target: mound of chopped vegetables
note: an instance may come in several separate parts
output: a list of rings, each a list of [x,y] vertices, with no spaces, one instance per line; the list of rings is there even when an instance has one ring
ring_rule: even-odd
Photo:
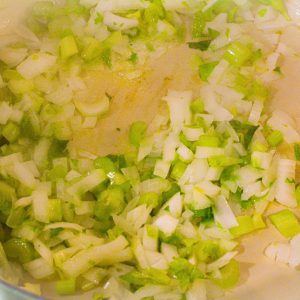
[[[240,0],[189,1],[173,0],[67,0],[57,2],[43,1],[34,4],[26,21],[16,37],[0,45],[0,143],[0,261],[2,278],[18,283],[18,264],[36,280],[54,279],[57,294],[64,295],[95,289],[95,299],[173,299],[207,299],[220,294],[220,290],[234,287],[239,281],[239,265],[235,258],[238,253],[238,237],[266,227],[264,213],[269,203],[274,201],[291,208],[296,207],[300,192],[295,182],[296,159],[300,161],[300,138],[288,116],[278,110],[268,117],[263,109],[270,96],[268,82],[280,78],[279,56],[283,53],[277,38],[280,34],[269,23],[287,24],[290,20],[283,1],[277,0],[244,1]],[[78,128],[94,128],[103,114],[109,112],[110,96],[89,103],[74,98],[76,91],[86,88],[81,74],[94,70],[133,72],[160,47],[166,48],[179,43],[187,43],[195,52],[190,64],[201,81],[198,92],[170,90],[162,100],[168,110],[157,115],[150,125],[138,120],[131,125],[128,136],[133,152],[102,157],[90,153],[81,158],[71,151],[69,142]],[[299,222],[292,212],[287,209],[270,216],[272,222],[285,237],[292,237],[300,232]],[[268,48],[243,30],[243,24],[256,23],[258,28],[271,30],[272,47]],[[295,148],[295,160],[277,151],[278,145]],[[269,256],[279,256],[273,244],[269,249]],[[25,282],[26,289],[37,290],[37,286]],[[300,258],[294,257],[293,266],[300,264]]]

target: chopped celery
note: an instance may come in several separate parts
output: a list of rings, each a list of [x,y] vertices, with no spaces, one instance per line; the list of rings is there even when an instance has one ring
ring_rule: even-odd
[[[97,39],[90,38],[86,40],[86,44],[81,53],[82,58],[86,61],[91,61],[101,56],[102,50],[103,52],[103,48]]]
[[[286,209],[276,213],[270,215],[270,219],[272,223],[278,230],[282,235],[288,238],[292,237],[299,233],[300,233],[300,225],[297,218],[296,217],[290,210]]]
[[[192,36],[195,40],[195,38],[200,38],[202,35],[205,28],[206,23],[203,14],[201,10],[200,12],[196,13],[194,17],[192,29]]]
[[[266,227],[266,225],[263,219],[261,214],[254,214],[252,217],[253,223],[255,228],[257,229],[261,229]]]
[[[164,203],[174,195],[179,192],[180,192],[180,188],[176,183],[172,183],[171,188],[167,191],[162,193],[162,197],[163,203]]]
[[[47,19],[52,16],[54,8],[54,6],[53,2],[49,1],[38,1],[33,5],[32,10],[32,14],[36,17],[42,18],[43,19]]]
[[[49,22],[48,25],[48,29],[50,36],[57,38],[62,38],[68,35],[74,34],[70,28],[72,27],[72,23],[70,18],[67,16],[59,16]]]
[[[16,200],[16,194],[14,188],[13,188],[9,185],[3,181],[0,181],[0,211],[6,215],[9,214],[9,211],[12,205]]]
[[[203,113],[204,111],[204,103],[201,99],[197,99],[195,100],[191,103],[190,108],[193,113]]]
[[[300,185],[298,185],[295,192],[296,194],[296,199],[299,206],[300,204]]]
[[[255,225],[252,217],[250,216],[239,216],[236,218],[239,224],[239,225],[230,229],[231,234],[236,237],[252,232],[257,229],[258,229]]]
[[[139,146],[142,140],[145,136],[147,128],[147,124],[145,122],[141,121],[137,121],[130,126],[129,133],[129,140],[131,144],[137,147]]]
[[[21,207],[17,208],[15,208],[11,210],[9,215],[6,221],[6,225],[11,228],[16,228],[23,223],[24,220],[26,215],[26,211]]]
[[[30,261],[34,259],[35,255],[35,252],[33,247],[32,244],[25,240],[17,238],[12,238],[3,244],[3,247],[6,254],[8,258],[11,258],[16,259],[21,263],[25,263]]]
[[[201,135],[196,143],[196,146],[213,147],[219,147],[221,143],[220,139],[218,137],[214,136],[205,135]]]
[[[34,89],[34,85],[32,81],[23,79],[21,79],[15,80],[13,79],[9,81],[8,86],[11,91],[16,95],[28,93]]]
[[[244,65],[251,57],[252,53],[251,48],[248,48],[250,47],[242,44],[243,43],[237,42],[233,42],[233,43],[229,45],[224,56],[224,59],[228,61],[231,65],[235,66],[239,66],[237,67]]]
[[[145,270],[137,271],[132,271],[126,274],[121,276],[122,280],[134,285],[135,286],[142,286],[147,284],[151,284],[166,285],[170,284],[171,280],[164,272],[158,269],[143,269]]]
[[[155,208],[161,203],[159,194],[153,192],[149,192],[142,195],[141,196],[139,201],[141,204],[145,204],[149,207]]]
[[[269,136],[268,134],[267,140],[270,145],[270,146],[275,147],[280,144],[283,140],[283,136],[282,132],[278,130],[274,130]]]
[[[96,204],[95,211],[95,216],[100,220],[106,219],[113,214],[119,214],[124,208],[125,207],[124,194],[121,188],[115,187],[113,187],[109,189],[102,192],[99,197]]]
[[[194,245],[194,252],[198,261],[201,262],[209,263],[221,257],[224,253],[219,244],[215,241],[208,240],[204,240]]]
[[[96,169],[103,169],[106,173],[115,172],[116,172],[116,167],[112,160],[108,157],[99,157],[94,161],[94,165]]]
[[[193,213],[193,219],[194,221],[203,223],[212,221],[214,218],[213,210],[212,207],[209,207],[204,209],[198,210],[194,210]]]
[[[66,121],[59,121],[61,122],[56,122],[52,124],[54,132],[54,136],[57,140],[66,141],[70,140],[72,133],[71,129],[69,125]]]
[[[179,160],[175,162],[175,163],[172,167],[172,168],[171,172],[170,177],[176,180],[179,180],[181,178],[185,171],[187,167],[187,164]]]
[[[134,65],[138,63],[138,54],[133,52],[128,60],[133,64],[134,64]]]
[[[9,122],[9,123],[5,125],[5,126],[2,130],[2,136],[6,138],[6,140],[7,140],[11,143],[15,142],[18,138],[20,134],[20,130],[18,126],[14,123],[13,122]]]
[[[239,282],[240,276],[240,269],[239,264],[236,260],[232,259],[227,265],[220,269],[221,277],[219,278],[214,278],[213,281],[215,283],[222,288],[227,289],[233,288]]]
[[[74,37],[75,36],[70,35],[65,37],[60,41],[60,55],[62,59],[67,59],[75,55],[79,52],[78,49],[76,41]]]
[[[211,43],[211,40],[202,40],[204,41],[196,42],[190,42],[188,43],[189,47],[189,48],[193,49],[197,49],[203,51],[207,50],[209,47]]]
[[[49,199],[48,204],[49,221],[52,222],[58,222],[62,221],[62,207],[61,200],[59,199]]]
[[[217,66],[218,62],[208,62],[210,63],[205,63],[200,65],[199,68],[199,74],[200,78],[204,81],[207,81],[208,78],[213,71],[216,66]]]
[[[58,295],[71,295],[75,293],[76,289],[76,280],[75,278],[71,278],[66,280],[57,281],[55,285],[55,289]]]
[[[28,111],[24,116],[21,122],[21,132],[23,136],[33,139],[37,139],[40,135],[41,131],[40,122],[38,115],[34,112],[32,111]]]
[[[24,79],[17,70],[5,69],[2,73],[3,80],[4,79],[8,81],[13,80],[20,80]]]
[[[111,48],[108,48],[104,49],[101,53],[101,59],[104,64],[105,65],[110,68],[112,67],[112,52]]]
[[[240,164],[244,161],[242,159],[233,157],[225,156],[222,155],[218,156],[213,156],[208,158],[209,165],[212,167],[227,167],[233,165]]]
[[[286,19],[286,20],[290,20],[291,19],[290,16],[289,16],[283,0],[259,0],[257,1],[263,4],[272,6],[272,7],[283,15]]]
[[[155,0],[150,3],[150,4],[146,10],[145,8],[142,18],[146,25],[144,29],[146,34],[151,35],[156,33],[157,31],[157,22],[165,16],[164,8],[161,2],[161,0]]]
[[[266,101],[269,95],[269,92],[267,88],[260,82],[256,80],[255,79],[252,83],[250,90],[249,97],[251,100],[256,101],[254,100],[259,100],[263,102]]]
[[[57,165],[52,168],[47,175],[48,179],[52,181],[56,181],[62,178],[66,178],[65,177],[67,174],[67,169],[62,165]]]
[[[172,261],[169,266],[169,273],[171,277],[179,281],[179,283],[182,289],[185,290],[189,287],[192,282],[197,278],[204,278],[204,274],[194,265],[192,264],[187,260],[183,258],[177,258]]]
[[[296,160],[299,161],[300,161],[300,144],[296,143],[294,145],[294,155]]]

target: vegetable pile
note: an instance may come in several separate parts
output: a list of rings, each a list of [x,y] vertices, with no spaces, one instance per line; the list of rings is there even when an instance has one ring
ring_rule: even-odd
[[[62,296],[96,288],[95,299],[157,300],[162,299],[209,299],[222,294],[222,289],[233,288],[239,282],[239,263],[234,259],[238,252],[238,237],[266,227],[264,213],[271,201],[291,208],[296,207],[300,196],[295,180],[296,160],[300,160],[300,138],[290,117],[277,110],[270,117],[264,112],[265,104],[271,95],[267,84],[281,76],[279,57],[289,50],[279,41],[278,24],[288,24],[290,18],[282,0],[269,1],[217,0],[212,1],[180,0],[66,0],[55,3],[48,1],[34,3],[26,22],[14,38],[0,45],[0,143],[0,255],[1,275],[6,280],[17,283],[20,266],[37,280],[55,280],[56,292]],[[70,148],[73,133],[82,128],[95,128],[100,117],[109,111],[111,96],[91,102],[76,98],[77,91],[87,89],[82,76],[92,70],[122,71],[131,76],[138,76],[148,58],[178,43],[187,43],[187,47],[194,49],[191,66],[200,80],[198,92],[169,90],[161,102],[165,109],[149,124],[139,121],[133,123],[128,131],[132,152],[99,157],[91,153],[78,154]],[[293,237],[300,232],[300,225],[295,215],[287,209],[270,216],[270,220],[285,237]],[[253,37],[246,27],[251,23],[261,35],[269,37],[268,46]],[[266,250],[269,257],[278,258],[278,245],[272,245]],[[278,151],[278,147],[295,150],[295,158]],[[283,260],[294,266],[300,265],[300,257]],[[26,288],[36,292],[40,287],[20,281]],[[291,243],[299,248],[296,236]]]

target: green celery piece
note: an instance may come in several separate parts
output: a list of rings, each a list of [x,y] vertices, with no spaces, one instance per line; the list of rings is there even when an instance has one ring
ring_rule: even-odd
[[[68,35],[72,35],[73,33],[71,29],[70,28],[72,27],[72,23],[71,19],[67,16],[59,16],[49,22],[48,25],[48,30],[51,37],[60,38],[62,38]]]
[[[138,122],[134,122],[130,127],[129,132],[129,139],[130,143],[136,147],[138,147],[145,136],[146,135],[147,125],[145,122],[141,121],[136,121]]]
[[[75,278],[72,278],[64,280],[58,281],[57,281],[55,285],[55,289],[58,295],[71,295],[75,293],[76,291],[76,280]]]
[[[26,137],[33,139],[37,139],[40,136],[41,130],[39,117],[37,115],[34,111],[28,111],[24,116],[21,122],[21,134]]]
[[[193,220],[197,220],[197,221],[202,223],[205,222],[209,222],[213,220],[214,218],[213,210],[212,207],[209,207],[204,209],[198,210],[194,210],[193,213]]]
[[[161,2],[161,0],[155,0],[150,3],[150,5],[144,11],[144,13],[142,19],[145,24],[146,34],[151,35],[156,33],[157,31],[157,26],[156,26],[159,19],[163,19],[165,17],[165,13],[164,8]]]
[[[210,8],[205,11],[204,16],[204,17],[206,21],[212,21],[215,17],[221,13],[227,13],[228,17],[229,20],[231,16],[230,13],[236,6],[235,2],[232,0],[217,0]]]
[[[176,161],[172,167],[171,174],[170,172],[170,177],[175,180],[179,180],[181,178],[185,171],[187,167],[187,164],[179,160],[177,161]]]
[[[103,50],[103,46],[101,45],[99,41],[93,38],[88,38],[86,42],[86,44],[81,53],[81,57],[86,61],[88,62],[93,60],[96,59],[101,56]]]
[[[89,13],[90,13],[89,9],[82,5],[81,6],[81,1],[77,0],[68,0],[64,2],[66,3],[66,4],[63,10],[62,9],[63,14],[73,16],[71,15],[81,16],[85,18],[89,17],[90,16]]]
[[[72,131],[67,121],[58,121],[60,122],[56,122],[52,123],[54,133],[54,137],[58,140],[64,141],[68,141],[70,140],[72,135]]]
[[[128,60],[134,65],[138,63],[139,58],[137,53],[133,52]]]
[[[242,123],[236,120],[232,120],[234,121],[230,121],[231,126],[238,132],[236,133],[241,133],[244,138],[244,143],[247,150],[250,145],[253,137],[255,133],[259,126],[254,126],[246,123]]]
[[[283,140],[283,135],[281,131],[277,130],[273,131],[272,132],[267,138],[267,142],[268,142],[270,146],[275,147],[280,144]]]
[[[180,188],[177,183],[172,183],[171,188],[167,191],[162,193],[162,202],[164,203],[174,195],[178,192],[180,192]]]
[[[156,208],[161,202],[160,196],[156,193],[152,192],[147,192],[149,193],[142,194],[139,200],[139,203],[144,204],[145,204],[149,207]]]
[[[143,286],[147,284],[153,284],[166,285],[170,284],[171,280],[163,271],[158,269],[151,268],[149,269],[144,269],[140,271],[135,270],[121,276],[122,280],[123,280],[135,286]]]
[[[268,99],[269,95],[269,91],[266,86],[262,83],[256,80],[255,79],[252,83],[251,88],[251,93],[249,96],[250,99],[255,100],[259,100],[263,102],[264,102]]]
[[[10,69],[6,69],[2,72],[1,76],[2,74],[3,79],[8,81],[13,80],[20,80],[25,79],[15,70]]]
[[[25,94],[30,92],[34,89],[34,85],[32,81],[23,79],[12,79],[8,82],[8,86],[12,93],[18,96],[19,95]]]
[[[54,138],[52,141],[51,145],[48,152],[48,158],[51,159],[64,156],[67,154],[67,141],[62,141]]]
[[[26,216],[26,212],[24,208],[20,207],[12,209],[11,209],[10,213],[6,221],[6,225],[11,228],[16,228],[23,223],[24,220]]]
[[[68,171],[65,167],[66,166],[60,165],[56,165],[58,166],[55,166],[48,172],[47,177],[50,181],[57,181],[59,179],[63,179],[67,175]]]
[[[240,266],[238,262],[236,260],[232,259],[229,263],[220,269],[221,277],[222,278],[213,278],[213,282],[219,286],[224,289],[228,289],[232,288],[236,286],[240,279]]]
[[[219,137],[207,135],[201,135],[199,139],[195,144],[196,144],[196,146],[213,147],[219,147],[221,143]]]
[[[255,230],[256,229],[252,218],[250,217],[252,216],[238,216],[237,219],[239,225],[230,229],[230,233],[234,236],[236,237],[247,234]]]
[[[276,10],[282,14],[286,19],[287,20],[291,20],[290,16],[289,16],[283,0],[259,0],[257,1],[263,4],[271,6]]]
[[[224,59],[228,61],[231,65],[239,67],[245,64],[251,57],[252,53],[251,49],[247,46],[237,41],[230,44],[227,49],[224,56]]]
[[[300,161],[300,144],[296,143],[294,145],[294,155],[296,160],[299,161]]]
[[[26,263],[34,259],[35,255],[35,252],[33,247],[32,244],[25,240],[18,238],[11,238],[11,239],[4,243],[3,242],[3,247],[6,254],[8,258],[16,259],[21,263]]]
[[[95,208],[95,215],[98,220],[104,220],[108,218],[113,214],[119,214],[124,208],[126,204],[124,198],[124,193],[122,189],[118,187],[113,187],[109,189],[102,192],[98,198]]]
[[[300,204],[300,185],[298,185],[295,192],[296,194],[296,199],[299,206]]]
[[[124,233],[123,231],[124,230],[117,226],[112,227],[114,228],[109,229],[107,233],[109,240],[111,240],[111,241],[115,239]]]
[[[16,200],[16,194],[14,188],[13,188],[5,182],[4,181],[0,181],[0,211],[6,215],[8,215],[11,207],[12,205]]]
[[[206,51],[209,47],[211,43],[211,40],[202,40],[204,41],[194,42],[188,42],[188,44],[189,48],[193,49],[197,49],[202,51]]]
[[[194,265],[192,264],[187,260],[183,258],[176,258],[170,263],[168,272],[170,276],[171,277],[178,280],[180,285],[183,290],[187,290],[195,279],[198,278],[204,278],[204,274]]]
[[[204,29],[206,24],[204,16],[202,12],[203,11],[199,11],[199,12],[195,14],[192,27],[192,38],[197,39],[195,38],[200,38],[203,34]]]
[[[39,20],[42,21],[46,21],[52,18],[54,13],[54,9],[55,9],[53,2],[49,1],[39,1],[35,3],[34,4],[32,8],[32,16],[33,16]]]
[[[191,103],[190,108],[193,113],[203,113],[204,111],[204,103],[201,99],[197,99],[195,100]]]
[[[222,156],[213,156],[208,158],[208,162],[211,167],[227,167],[233,165],[240,164],[244,161],[243,160],[238,158],[225,156],[221,155]]]
[[[103,169],[106,173],[115,172],[117,171],[117,169],[114,163],[110,158],[106,156],[107,157],[99,157],[95,159],[94,163],[94,167],[97,169]]]
[[[269,216],[270,219],[272,223],[283,236],[287,238],[290,238],[294,236],[299,233],[300,233],[300,225],[298,220],[294,214],[289,210],[285,209],[277,213],[275,213]]]
[[[62,221],[63,216],[62,215],[62,204],[60,199],[49,199],[48,205],[49,219],[50,222],[58,222]]]
[[[76,41],[73,35],[71,35],[64,37],[60,42],[60,55],[63,60],[65,60],[75,55],[79,52]]]
[[[199,67],[199,74],[200,78],[204,81],[207,81],[208,79],[208,78],[213,71],[216,66],[217,66],[218,62],[211,62],[209,63],[201,64]]]
[[[180,142],[193,151],[195,150],[194,147],[194,146],[193,142],[187,140],[187,139],[183,133],[182,131],[179,135],[179,138]],[[197,128],[199,128],[199,126],[194,126]]]
[[[101,59],[104,64],[105,65],[110,68],[112,67],[112,52],[111,48],[105,48],[101,53]]]
[[[223,249],[220,246],[217,241],[207,240],[203,240],[198,243],[194,245],[193,250],[196,256],[198,262],[202,262],[209,263],[214,261],[221,257],[221,256],[225,254]]]
[[[2,130],[2,136],[11,143],[16,142],[20,135],[20,131],[19,126],[12,122],[10,122],[6,124]]]

